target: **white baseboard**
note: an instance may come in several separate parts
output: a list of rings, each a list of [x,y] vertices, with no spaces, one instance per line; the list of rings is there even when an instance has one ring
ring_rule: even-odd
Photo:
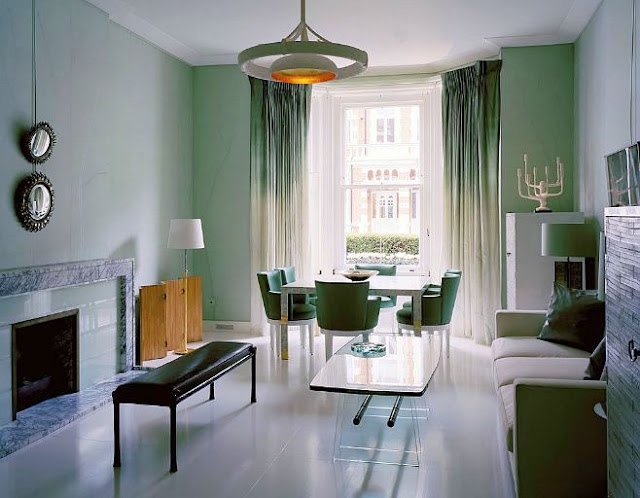
[[[203,331],[210,332],[239,332],[249,334],[251,333],[251,326],[250,322],[232,321],[225,321],[203,320]]]

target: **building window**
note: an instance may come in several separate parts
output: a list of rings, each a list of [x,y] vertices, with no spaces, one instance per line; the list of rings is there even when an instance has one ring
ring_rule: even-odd
[[[373,181],[374,175],[373,171],[371,170],[369,170],[367,174],[367,178],[369,181]]]
[[[392,172],[391,177],[392,175],[392,180],[397,181],[398,179],[398,170],[394,169]]]
[[[379,203],[378,201],[379,207],[379,214],[380,212],[379,218],[386,218],[386,198],[382,195],[380,196],[379,197]]]
[[[395,143],[395,130],[396,126],[395,121],[395,107],[385,107],[376,109],[376,143]]]
[[[390,177],[390,173],[388,169],[386,170],[384,170],[384,180],[387,181],[388,181]]]
[[[389,195],[387,198],[387,218],[395,218],[395,214],[394,207],[395,206],[394,199],[393,195]]]
[[[415,169],[411,169],[409,175],[410,180],[416,180],[416,171]]]

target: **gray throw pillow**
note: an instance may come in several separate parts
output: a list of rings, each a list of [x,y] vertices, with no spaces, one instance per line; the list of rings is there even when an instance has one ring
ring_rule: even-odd
[[[568,290],[563,284],[554,283],[553,291],[546,317],[545,323],[537,338],[565,345],[587,351],[593,352],[604,336],[605,328],[605,303],[598,300],[592,292]]]
[[[585,372],[584,380],[607,380],[603,378],[606,359],[606,338],[603,338],[591,355],[589,359],[589,364]]]

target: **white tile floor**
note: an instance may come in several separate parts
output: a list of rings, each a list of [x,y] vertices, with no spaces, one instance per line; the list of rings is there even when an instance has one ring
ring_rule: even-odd
[[[7,457],[0,460],[0,496],[59,497],[294,497],[481,497],[510,498],[513,494],[508,468],[497,438],[496,403],[492,386],[489,350],[465,340],[452,340],[451,358],[441,363],[427,392],[430,411],[428,420],[420,423],[423,452],[420,468],[332,461],[337,395],[309,391],[308,383],[324,362],[323,337],[316,337],[316,354],[312,357],[300,348],[297,330],[291,332],[290,360],[285,362],[275,358],[269,347],[268,338],[250,338],[258,347],[258,403],[250,405],[250,369],[247,363],[216,382],[216,401],[208,402],[206,389],[178,405],[178,473],[169,474],[169,417],[167,408],[126,405],[122,406],[122,469],[112,469],[113,431],[113,411],[110,405]],[[216,333],[215,338],[241,340],[237,334]]]

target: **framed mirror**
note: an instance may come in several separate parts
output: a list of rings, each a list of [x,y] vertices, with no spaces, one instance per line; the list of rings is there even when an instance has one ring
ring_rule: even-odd
[[[24,152],[28,160],[33,163],[43,163],[51,156],[52,149],[56,142],[56,136],[51,126],[45,122],[41,122],[34,126],[25,136],[23,146]]]
[[[25,229],[33,232],[38,231],[45,227],[48,223],[51,217],[55,203],[53,187],[48,177],[41,173],[37,172],[28,176],[20,183],[16,192],[16,208],[17,214]]]

